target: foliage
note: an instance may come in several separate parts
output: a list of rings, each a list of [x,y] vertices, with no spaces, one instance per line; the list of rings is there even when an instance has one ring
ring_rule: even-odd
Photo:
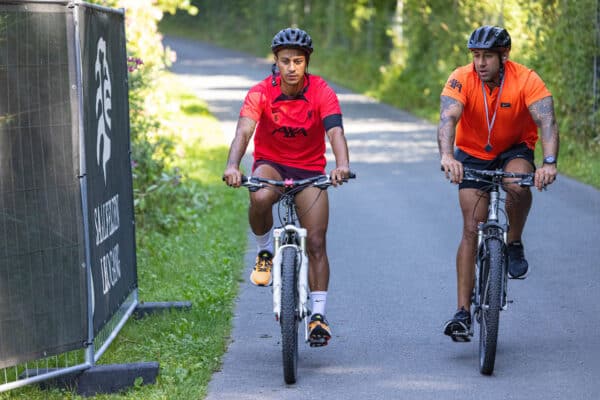
[[[202,200],[196,197],[192,182],[188,183],[180,170],[174,166],[175,154],[175,146],[172,133],[161,122],[165,117],[165,111],[162,107],[165,102],[165,91],[157,86],[165,69],[173,59],[174,54],[162,46],[162,37],[157,28],[158,23],[165,13],[174,13],[179,10],[195,15],[198,9],[191,5],[189,0],[96,0],[95,3],[110,7],[120,7],[125,9],[125,15],[129,60],[129,88],[130,128],[132,147],[132,166],[136,220],[138,226],[148,225],[160,230],[165,231],[177,229],[183,220],[189,220],[194,209],[202,204]]]
[[[542,0],[535,2],[520,0],[353,0],[332,0],[325,2],[302,0],[283,2],[276,0],[192,0],[201,12],[196,17],[179,13],[163,20],[161,27],[173,34],[182,34],[263,56],[268,56],[270,39],[279,29],[289,26],[297,26],[307,30],[313,38],[315,51],[311,57],[311,71],[323,75],[333,81],[434,121],[438,118],[440,93],[445,81],[454,68],[470,62],[470,56],[465,43],[473,29],[484,24],[506,26],[513,39],[511,58],[537,71],[553,94],[562,141],[561,170],[577,177],[582,156],[584,164],[600,154],[600,48],[599,44],[600,24],[597,19],[600,12],[600,0]],[[589,173],[584,180],[600,185],[600,179]]]
[[[587,147],[598,144],[600,140],[600,111],[597,106],[600,101],[600,89],[596,88],[596,94],[592,83],[594,75],[600,78],[600,47],[598,42],[600,35],[600,20],[596,20],[594,13],[589,11],[596,9],[600,19],[600,2],[596,0],[582,0],[576,4],[563,0],[554,2],[555,12],[544,16],[547,22],[540,34],[544,39],[544,50],[536,55],[535,65],[547,82],[554,90],[562,132],[574,138],[576,142]],[[596,113],[592,112],[596,106]]]

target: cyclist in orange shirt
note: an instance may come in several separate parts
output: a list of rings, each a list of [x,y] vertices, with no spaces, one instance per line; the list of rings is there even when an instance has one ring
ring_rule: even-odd
[[[532,70],[508,59],[511,47],[511,37],[505,29],[493,26],[482,26],[473,31],[467,43],[473,57],[473,62],[458,68],[451,74],[441,94],[440,120],[438,128],[438,143],[442,167],[448,179],[459,186],[459,201],[463,218],[463,232],[456,258],[457,280],[457,311],[452,319],[445,324],[444,333],[457,341],[469,340],[467,335],[453,337],[452,332],[467,332],[471,323],[469,310],[474,281],[474,262],[477,244],[477,223],[486,219],[488,198],[481,183],[463,180],[463,166],[480,169],[492,169],[501,168],[506,171],[524,173],[535,172],[535,186],[539,189],[555,181],[557,174],[556,165],[559,147],[559,137],[552,96],[539,76]],[[506,201],[506,210],[510,226],[508,234],[509,277],[515,279],[525,279],[529,268],[521,240],[523,230],[532,201],[530,188],[517,186],[511,189]],[[544,160],[542,166],[536,169],[534,162],[534,151],[540,129]]]

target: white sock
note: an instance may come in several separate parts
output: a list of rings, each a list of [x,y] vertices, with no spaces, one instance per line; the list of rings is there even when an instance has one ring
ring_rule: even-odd
[[[256,241],[257,249],[257,253],[261,251],[266,250],[273,254],[273,244],[272,233],[270,229],[268,232],[262,235],[257,235],[253,233],[254,236]]]
[[[327,295],[327,291],[314,291],[310,293],[311,305],[311,311],[313,315],[318,314],[325,315],[325,311]]]

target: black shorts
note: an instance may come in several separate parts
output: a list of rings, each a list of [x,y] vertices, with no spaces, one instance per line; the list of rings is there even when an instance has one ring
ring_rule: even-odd
[[[483,160],[472,156],[457,148],[455,151],[455,159],[461,162],[464,167],[480,170],[487,170],[504,169],[505,165],[510,161],[517,158],[522,158],[530,162],[530,163],[535,171],[534,156],[534,151],[529,148],[523,143],[521,143],[512,147],[500,154],[493,160]],[[484,182],[467,181],[465,180],[459,184],[459,189],[469,188],[482,189],[490,185]]]
[[[287,179],[300,180],[305,179],[324,174],[324,172],[307,170],[283,165],[267,160],[256,160],[252,167],[252,172],[259,166],[265,164],[270,166],[274,168],[280,175],[282,179]]]

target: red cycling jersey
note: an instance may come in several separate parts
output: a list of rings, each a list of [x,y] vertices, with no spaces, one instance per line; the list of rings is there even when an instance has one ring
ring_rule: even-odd
[[[538,139],[537,127],[530,114],[528,107],[535,102],[551,95],[541,78],[532,70],[520,64],[508,60],[505,64],[505,76],[500,100],[497,98],[501,88],[494,88],[491,94],[489,88],[485,85],[489,121],[491,122],[496,111],[496,118],[490,135],[491,151],[485,151],[488,138],[488,128],[481,81],[472,63],[458,68],[451,74],[441,94],[457,100],[464,105],[463,113],[457,125],[455,145],[468,154],[479,159],[491,160],[514,145],[524,143],[533,150]]]
[[[276,78],[276,85],[272,86],[272,78],[268,77],[251,88],[246,96],[240,112],[240,117],[247,117],[257,122],[254,138],[254,160],[267,160],[287,166],[324,173],[326,163],[325,152],[325,131],[336,126],[342,126],[341,110],[337,96],[331,87],[321,77],[307,74],[304,80],[304,89],[300,94],[292,98],[283,94],[280,87],[280,77]]]

